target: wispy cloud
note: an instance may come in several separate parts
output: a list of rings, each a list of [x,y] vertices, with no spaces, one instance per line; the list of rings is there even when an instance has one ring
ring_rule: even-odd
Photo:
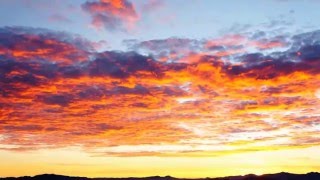
[[[54,14],[48,17],[48,18],[50,22],[65,23],[71,23],[72,21],[68,18],[60,14]]]

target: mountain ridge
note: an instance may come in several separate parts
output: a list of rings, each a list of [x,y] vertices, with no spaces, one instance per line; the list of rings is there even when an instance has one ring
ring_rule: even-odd
[[[202,178],[177,178],[170,176],[160,176],[138,177],[127,177],[125,178],[107,177],[90,178],[86,177],[70,176],[54,174],[41,174],[33,176],[10,177],[0,177],[0,180],[320,180],[320,173],[318,172],[311,172],[304,174],[297,174],[285,172],[279,172],[281,173],[269,174],[258,175],[252,174],[233,176],[219,177],[209,178],[211,177]]]

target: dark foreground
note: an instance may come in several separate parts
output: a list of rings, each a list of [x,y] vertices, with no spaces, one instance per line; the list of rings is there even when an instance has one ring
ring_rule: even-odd
[[[320,173],[314,172],[309,173],[305,174],[294,174],[282,172],[283,173],[271,174],[267,174],[258,176],[253,174],[251,174],[243,176],[234,176],[215,178],[204,178],[201,180],[320,180]],[[39,175],[31,177],[30,176],[18,177],[14,177],[0,178],[2,180],[185,180],[187,179],[182,179],[176,178],[169,176],[162,177],[158,176],[147,177],[141,178],[136,178],[132,177],[126,178],[95,178],[77,177],[73,177],[60,175],[48,174],[42,174],[44,175]],[[192,179],[195,180],[197,179]]]

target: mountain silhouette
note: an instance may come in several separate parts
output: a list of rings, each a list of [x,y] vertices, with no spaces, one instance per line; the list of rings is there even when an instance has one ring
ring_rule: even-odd
[[[260,175],[250,174],[242,176],[231,176],[225,177],[211,178],[187,179],[190,180],[320,180],[320,173],[316,172],[312,172],[305,174],[295,174],[284,172],[280,172],[282,173]],[[96,178],[78,177],[66,176],[62,175],[50,174],[41,174],[43,175],[38,175],[31,177],[32,176],[12,177],[0,178],[0,180],[188,180],[184,178],[177,178],[169,176],[165,176],[163,177],[159,176],[143,177],[135,178],[137,177],[119,178]]]

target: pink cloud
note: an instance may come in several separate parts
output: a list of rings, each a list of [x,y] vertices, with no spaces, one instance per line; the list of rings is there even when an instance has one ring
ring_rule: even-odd
[[[123,30],[127,31],[133,29],[139,18],[139,17],[133,4],[130,2],[126,0],[101,0],[99,1],[89,2],[89,1],[83,4],[82,5],[82,9],[89,13],[90,14],[92,19],[91,24],[94,27],[98,29],[104,29],[112,31],[115,30]]]

